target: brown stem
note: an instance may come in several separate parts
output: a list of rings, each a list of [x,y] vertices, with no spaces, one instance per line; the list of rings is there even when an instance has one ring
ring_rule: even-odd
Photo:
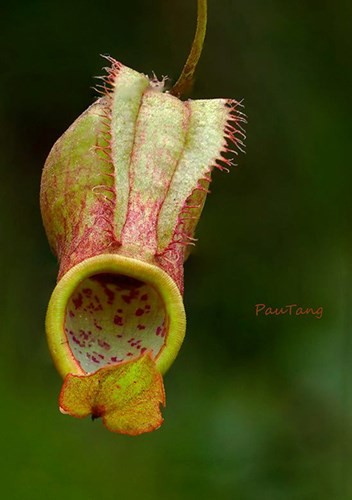
[[[190,53],[181,74],[179,78],[169,93],[178,97],[188,92],[191,88],[193,83],[195,71],[202,52],[206,32],[207,20],[207,0],[198,0],[197,27]]]

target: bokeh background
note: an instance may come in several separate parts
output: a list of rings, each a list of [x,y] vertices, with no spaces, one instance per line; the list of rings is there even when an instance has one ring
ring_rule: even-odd
[[[185,301],[188,317],[187,337],[180,355],[165,381],[168,400],[163,427],[155,433],[134,438],[110,434],[99,421],[78,420],[59,414],[57,398],[62,383],[50,360],[44,333],[45,309],[56,279],[57,265],[50,252],[41,223],[38,200],[41,169],[52,144],[95,97],[93,76],[101,74],[103,52],[142,72],[178,77],[194,33],[196,1],[133,0],[70,1],[18,0],[1,6],[0,191],[1,352],[0,405],[1,440],[0,459],[1,496],[10,500],[70,499],[221,500],[346,500],[352,498],[352,440],[351,201],[351,169],[347,148],[350,143],[351,35],[352,4],[347,1],[209,0],[209,28],[193,94],[194,98],[229,97],[244,98],[248,117],[247,156],[241,155],[230,176],[216,171],[211,191],[197,233],[199,241],[186,266]],[[292,303],[325,309],[322,317],[255,317],[254,306],[259,303],[280,307]]]

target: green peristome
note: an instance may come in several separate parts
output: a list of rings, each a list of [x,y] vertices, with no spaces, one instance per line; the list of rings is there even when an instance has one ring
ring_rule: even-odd
[[[41,207],[44,224],[50,244],[60,263],[59,281],[50,301],[47,318],[47,335],[52,356],[61,374],[86,375],[102,368],[134,360],[148,352],[162,374],[167,370],[177,355],[185,332],[185,319],[182,299],[183,285],[183,264],[206,198],[211,172],[214,167],[222,169],[228,161],[223,157],[228,141],[237,142],[238,122],[244,120],[236,109],[238,102],[224,99],[205,100],[184,102],[164,91],[162,82],[157,82],[109,58],[111,65],[104,80],[103,96],[82,114],[55,144],[45,164],[41,188]]]

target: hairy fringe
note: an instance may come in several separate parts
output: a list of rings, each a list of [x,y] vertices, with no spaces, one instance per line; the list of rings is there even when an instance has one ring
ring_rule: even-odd
[[[212,192],[202,184],[206,183],[207,187],[212,181],[211,175],[213,170],[217,169],[223,172],[230,173],[230,167],[238,166],[232,159],[225,156],[228,153],[238,155],[238,150],[245,154],[245,145],[243,141],[247,138],[242,124],[247,123],[246,116],[239,108],[244,108],[242,101],[238,101],[229,99],[224,102],[226,108],[228,108],[228,117],[224,127],[224,143],[220,151],[219,157],[215,160],[214,164],[210,166],[207,172],[198,180],[197,185],[191,192],[184,204],[181,210],[173,235],[172,240],[168,246],[161,254],[168,253],[173,246],[178,245],[185,248],[190,245],[194,246],[197,240],[188,234],[183,228],[188,221],[197,219],[198,217],[192,215],[192,209],[200,209],[201,204],[195,205],[189,204],[196,190],[203,192],[207,195]],[[189,215],[185,218],[183,214]]]
[[[110,166],[110,172],[101,174],[111,179],[115,179],[114,163],[113,163],[111,142],[112,138],[111,122],[112,120],[112,105],[113,93],[116,79],[122,66],[123,65],[108,55],[101,55],[112,65],[103,68],[107,75],[94,77],[103,82],[94,87],[103,108],[100,114],[101,122],[101,128],[98,137],[98,142],[95,146],[95,150],[100,159]],[[106,232],[114,243],[119,243],[116,238],[113,221],[114,217],[114,210],[116,206],[116,191],[115,187],[111,187],[107,184],[102,184],[98,186],[95,186],[92,190],[95,194],[101,198],[104,205],[104,211],[107,215],[101,215],[97,216],[97,220],[103,220],[107,225]]]

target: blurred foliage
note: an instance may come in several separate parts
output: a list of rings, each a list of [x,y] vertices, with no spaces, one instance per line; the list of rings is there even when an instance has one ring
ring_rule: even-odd
[[[92,75],[99,75],[104,64],[98,53],[108,53],[139,71],[177,78],[187,54],[195,24],[195,1],[68,1],[54,2],[17,0],[1,7],[1,192],[0,201],[2,293],[1,297],[2,395],[1,487],[5,499],[155,499],[324,500],[352,498],[352,449],[351,230],[351,171],[346,149],[350,139],[351,40],[350,29],[352,5],[349,1],[209,0],[209,31],[194,90],[193,98],[226,97],[245,98],[248,125],[247,156],[240,155],[238,165],[229,176],[215,172],[212,190],[198,230],[199,241],[186,266],[185,301],[188,314],[188,335],[180,356],[165,380],[168,400],[163,427],[157,432],[134,439],[107,433],[99,421],[77,420],[59,414],[57,400],[61,382],[49,358],[44,332],[45,309],[56,278],[57,265],[49,250],[41,223],[38,202],[41,169],[53,143],[94,98]],[[324,308],[324,317],[255,317],[254,306],[257,302],[279,307],[291,303]]]

